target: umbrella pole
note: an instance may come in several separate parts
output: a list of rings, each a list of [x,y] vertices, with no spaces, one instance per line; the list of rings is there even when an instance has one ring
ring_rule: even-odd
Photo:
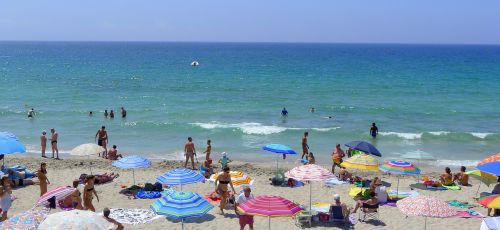
[[[90,160],[90,156],[88,156],[89,166],[91,176],[92,175],[93,175],[91,166],[92,164],[92,162]]]
[[[270,222],[271,224],[270,220],[270,216],[268,216],[268,229],[271,230],[271,225]]]
[[[399,175],[396,177],[398,178],[397,183],[397,188],[396,199],[400,198],[399,197],[399,189],[398,191],[399,185]]]
[[[278,167],[279,169],[278,165],[278,162],[279,156],[277,153],[276,164],[276,173],[278,173]]]
[[[184,230],[184,222],[182,217],[181,221],[182,225],[182,230]]]
[[[133,168],[133,180],[134,184],[132,185],[135,185],[136,184],[135,179],[135,171]]]
[[[476,198],[478,195],[479,190],[481,186],[481,183],[479,183],[479,185],[475,195]]]
[[[424,223],[424,230],[426,230],[426,226],[427,216],[425,216]]]
[[[311,213],[312,207],[312,181],[309,181],[310,185],[309,188],[310,186],[310,203],[309,210]]]

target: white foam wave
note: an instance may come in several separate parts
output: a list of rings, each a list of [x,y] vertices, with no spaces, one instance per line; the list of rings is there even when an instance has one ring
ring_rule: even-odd
[[[450,134],[452,132],[446,131],[436,131],[432,132],[429,132],[429,134],[437,136],[446,135]]]
[[[437,166],[450,166],[454,167],[465,166],[476,166],[478,162],[477,160],[437,160],[437,161],[430,163]]]
[[[237,129],[241,130],[244,134],[251,134],[266,135],[284,132],[284,131],[289,130],[308,130],[308,128],[288,128],[279,126],[271,125],[264,125],[260,123],[252,122],[248,122],[232,124],[228,124],[215,122],[208,123],[191,123],[191,125],[195,125],[205,129],[229,128]],[[310,128],[313,130],[321,132],[325,132],[333,130],[340,128],[341,127],[331,127],[327,128]]]
[[[422,135],[422,133],[408,133],[390,132],[379,132],[380,135],[385,136],[396,136],[403,139],[410,140],[420,139]]]
[[[469,133],[473,136],[481,139],[485,139],[487,136],[493,134],[491,133],[477,133],[471,132],[473,133]]]

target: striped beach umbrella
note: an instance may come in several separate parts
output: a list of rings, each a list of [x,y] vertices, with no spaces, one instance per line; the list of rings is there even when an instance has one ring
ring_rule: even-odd
[[[171,186],[181,185],[181,191],[182,189],[182,185],[191,184],[195,183],[202,182],[205,180],[204,176],[197,172],[193,170],[185,168],[178,168],[170,171],[158,177],[157,178],[157,182]]]
[[[476,202],[478,203],[485,207],[495,209],[500,209],[500,195],[492,195],[479,200]]]
[[[379,171],[378,160],[371,156],[367,154],[357,154],[347,159],[342,163],[341,162],[341,166],[348,168],[358,169],[362,170]]]
[[[40,197],[37,202],[35,206],[45,206],[50,204],[49,200],[53,197],[55,197],[56,201],[62,200],[71,195],[77,189],[70,187],[64,187],[60,186],[62,187],[57,187],[57,188],[47,192]]]
[[[425,217],[425,229],[426,227],[426,221],[427,217],[431,217],[440,218],[450,217],[456,215],[456,210],[450,206],[445,202],[437,198],[430,196],[418,195],[420,196],[409,197],[399,200],[396,204],[402,213],[408,216],[421,216]]]
[[[492,174],[498,176],[500,176],[500,161],[493,161],[495,162],[490,162],[482,164],[476,167],[478,170]]]
[[[151,205],[151,209],[158,215],[164,215],[176,219],[181,219],[182,223],[182,229],[184,229],[184,219],[198,217],[203,216],[215,207],[197,193],[185,191],[175,191],[163,197],[156,201]]]
[[[147,168],[151,166],[151,161],[147,159],[140,156],[134,155],[132,156],[125,157],[118,160],[113,161],[112,166],[117,167],[123,169],[132,169],[133,173],[133,178],[134,184],[135,186],[135,169],[140,168]]]
[[[315,164],[306,164],[308,165],[304,165],[296,167],[292,169],[285,173],[285,176],[300,181],[322,181],[335,177],[330,171],[322,167]],[[312,184],[311,182],[309,186],[310,188],[310,210],[312,207]]]
[[[295,216],[299,212],[303,210],[300,207],[291,201],[279,196],[258,196],[253,199],[238,205],[238,209],[248,215],[268,217],[269,229],[271,229],[270,224],[270,218],[283,217],[288,217]]]
[[[111,229],[112,224],[95,212],[82,210],[73,210],[69,211],[58,212],[48,215],[46,219],[39,225],[39,230],[69,230],[92,229]]]
[[[242,186],[250,186],[253,184],[254,180],[249,176],[243,172],[241,171],[230,171],[231,182],[232,182],[234,187],[238,188]],[[215,182],[217,176],[223,173],[221,171],[220,173],[212,175],[209,180],[212,182]]]
[[[498,177],[492,174],[478,170],[471,170],[464,173],[482,182],[488,186],[491,186],[489,185],[495,183],[498,181]],[[479,183],[478,186],[478,188],[476,192],[476,197],[478,193],[481,186],[481,183]]]
[[[380,170],[383,172],[396,174],[407,175],[411,175],[420,174],[420,169],[413,164],[409,162],[405,161],[389,161],[379,166]],[[399,185],[399,176],[398,176],[396,196],[398,196],[399,195],[398,191]]]
[[[492,162],[500,161],[500,153],[493,155],[486,158],[478,162],[477,166]]]
[[[288,146],[280,144],[269,144],[264,146],[263,145],[262,149],[270,152],[279,154],[283,154],[283,156],[290,154],[296,154],[296,153],[293,149]],[[276,169],[278,172],[278,163],[279,155],[277,155],[276,162]]]

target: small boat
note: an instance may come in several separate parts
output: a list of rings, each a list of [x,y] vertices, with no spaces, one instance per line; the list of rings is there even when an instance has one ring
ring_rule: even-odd
[[[197,61],[193,61],[191,64],[191,66],[198,66],[199,64],[199,62]]]

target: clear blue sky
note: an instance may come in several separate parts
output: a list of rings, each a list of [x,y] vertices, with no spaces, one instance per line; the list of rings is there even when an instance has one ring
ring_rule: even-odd
[[[249,1],[227,0],[180,0],[176,1],[160,0],[83,0],[79,1],[67,0],[0,0],[0,40],[127,41],[219,41],[242,42],[338,42],[361,43],[439,43],[500,44],[500,0],[341,0],[314,0],[310,1],[292,0],[253,0]]]

